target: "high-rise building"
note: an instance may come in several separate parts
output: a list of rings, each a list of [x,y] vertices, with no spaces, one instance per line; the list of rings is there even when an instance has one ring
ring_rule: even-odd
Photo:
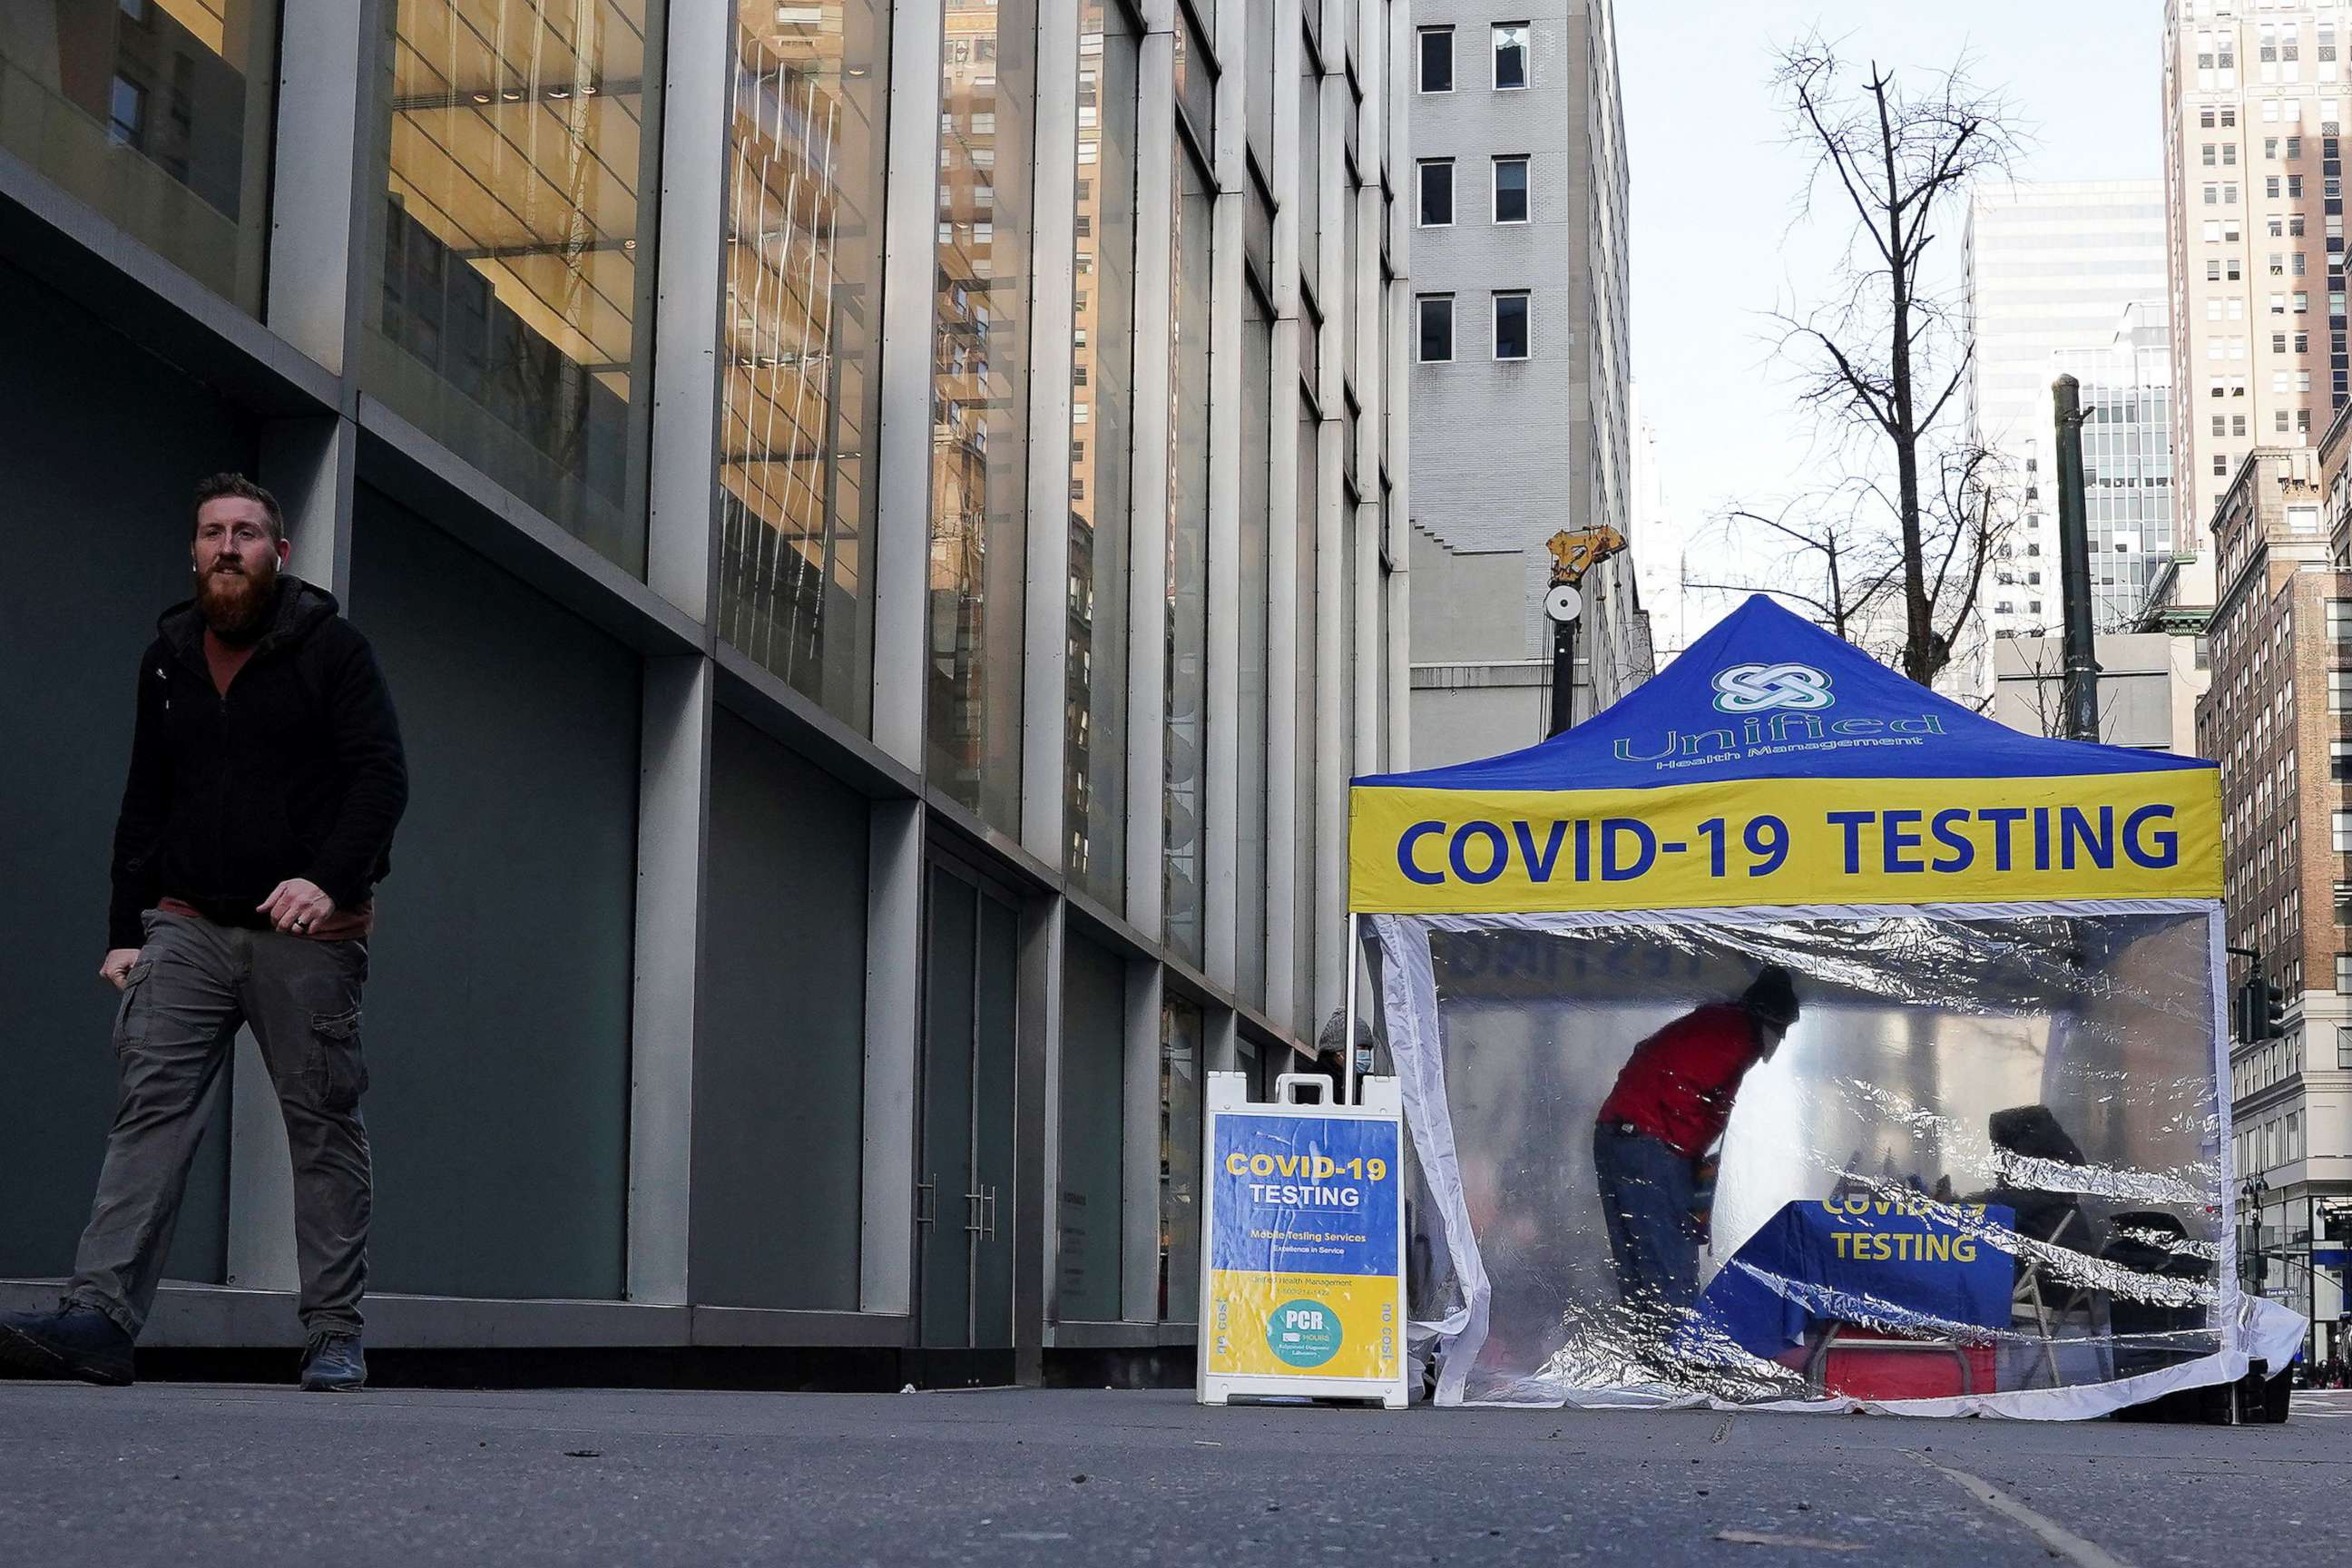
[[[1202,1070],[1291,1063],[1341,1000],[1346,781],[1404,764],[1406,239],[1384,210],[1402,174],[1407,9],[1391,0],[945,0],[940,5],[688,0],[11,0],[0,16],[0,434],[27,581],[0,622],[11,683],[0,854],[24,917],[9,928],[11,1025],[29,1042],[0,1106],[0,1305],[52,1298],[87,1212],[115,1086],[89,988],[138,653],[185,583],[193,483],[215,469],[251,472],[287,502],[297,573],[336,592],[384,663],[406,735],[414,788],[372,944],[366,1042],[377,1172],[371,1331],[399,1345],[777,1346],[946,1355],[938,1375],[1039,1376],[1041,1356],[1192,1342]],[[222,1096],[176,1235],[157,1328],[183,1343],[257,1344],[296,1335],[285,1145],[261,1064],[248,1056]]]
[[[2340,473],[2346,456],[2340,433],[2332,448],[2257,448],[2242,461],[2213,521],[2220,592],[2210,623],[2211,689],[2198,708],[2200,751],[2221,764],[2227,931],[2232,986],[2257,972],[2284,998],[2283,1037],[2232,1026],[2232,1152],[2245,1213],[2261,1226],[2242,1237],[2243,1276],[2252,1279],[2259,1252],[2263,1291],[2314,1317],[2312,1354],[2323,1357],[2336,1344],[2341,1286],[2313,1302],[2313,1226],[2327,1202],[2352,1194],[2352,906],[2344,853],[2352,847],[2345,721],[2352,710],[2352,671],[2342,668],[2352,630],[2352,583],[2339,573],[2330,543],[2323,465],[2332,459]]]
[[[2025,184],[1988,187],[1972,197],[1963,247],[1966,317],[1972,352],[1964,395],[1969,444],[1990,455],[1997,517],[2013,519],[1998,545],[1979,598],[1983,628],[1994,637],[2038,635],[2061,624],[2052,384],[2061,372],[2095,373],[2099,393],[2084,387],[2086,493],[2091,501],[2095,623],[2105,629],[2126,623],[2149,571],[2140,557],[2163,558],[2170,550],[2168,440],[2151,439],[2147,423],[2168,417],[2156,362],[2164,350],[2164,219],[2161,186],[2149,181]],[[2160,400],[2147,406],[2151,376]]]
[[[2169,343],[2163,302],[2153,298],[2127,306],[2112,342],[2100,348],[2061,348],[2051,356],[2055,373],[2075,377],[2081,407],[2085,521],[2095,631],[2105,634],[2135,626],[2146,610],[2158,572],[2175,551],[2175,484],[2171,444]]]
[[[1424,766],[1533,743],[1549,727],[1552,635],[1538,605],[1553,563],[1544,545],[1557,532],[1606,525],[1631,535],[1631,427],[1626,257],[1627,174],[1611,0],[1550,0],[1505,17],[1451,0],[1414,0],[1411,78],[1414,167],[1406,205],[1414,227],[1411,436],[1417,496],[1412,535],[1414,756]],[[1588,577],[1577,635],[1576,718],[1614,700],[1652,668],[1630,561],[1616,560]]]
[[[2343,1276],[2315,1276],[2313,1250],[2326,1204],[2352,1191],[2352,1109],[2347,1106],[2344,1031],[2352,1026],[2352,906],[2344,868],[2352,834],[2345,806],[2343,718],[2352,678],[2336,668],[2352,627],[2352,600],[2328,543],[2326,494],[2342,468],[2352,357],[2347,357],[2342,153],[2352,5],[2226,0],[2171,0],[2167,8],[2163,83],[2179,549],[2158,580],[2147,624],[2209,631],[2211,689],[2199,706],[2200,749],[2223,767],[2227,900],[2232,945],[2259,951],[2261,967],[2288,1003],[2284,1039],[2240,1038],[2232,1056],[2236,1170],[2247,1184],[2243,1269],[2264,1268],[2263,1289],[2315,1315],[2315,1351],[2332,1347]]]
[[[2345,100],[2352,94],[2339,54],[2352,40],[2352,7],[2335,3],[2268,4],[2259,0],[2167,0],[2162,88],[2178,548],[2184,560],[2177,597],[2182,604],[2212,603],[2213,577],[2207,530],[2242,461],[2253,447],[2313,447],[2347,395],[2341,142]]]

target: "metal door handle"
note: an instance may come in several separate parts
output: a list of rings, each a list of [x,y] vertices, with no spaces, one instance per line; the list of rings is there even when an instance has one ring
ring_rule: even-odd
[[[996,1214],[997,1190],[995,1186],[990,1185],[983,1188],[983,1239],[994,1239],[996,1236]]]
[[[917,1202],[916,1223],[919,1227],[932,1226],[937,1222],[936,1205],[937,1192],[935,1180],[917,1183]],[[927,1208],[923,1200],[927,1195],[931,1201]]]
[[[986,1199],[985,1189],[978,1189],[967,1193],[968,1216],[965,1230],[977,1237],[986,1234],[982,1220],[982,1215]]]

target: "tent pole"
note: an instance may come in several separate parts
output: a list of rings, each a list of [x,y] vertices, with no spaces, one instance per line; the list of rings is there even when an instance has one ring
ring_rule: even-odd
[[[1344,1070],[1342,1103],[1353,1105],[1356,1101],[1356,1050],[1354,1045],[1357,1013],[1357,973],[1360,953],[1359,922],[1361,916],[1351,910],[1347,919],[1346,994],[1343,1007],[1343,1036],[1340,1047],[1344,1062]]]

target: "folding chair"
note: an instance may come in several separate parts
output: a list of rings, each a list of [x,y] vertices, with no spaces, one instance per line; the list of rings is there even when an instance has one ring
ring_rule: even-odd
[[[2094,1352],[2102,1357],[2102,1381],[2106,1375],[2098,1318],[2104,1294],[2091,1286],[2068,1281],[2056,1274],[2046,1258],[2021,1250],[2011,1296],[2011,1323],[2030,1322],[2041,1344],[2041,1355],[2053,1388],[2063,1383],[2057,1357],[2058,1330],[2068,1319],[2078,1316],[2092,1334]],[[2030,1239],[2089,1257],[2095,1256],[2091,1223],[2079,1207],[2069,1204],[2039,1236],[2023,1230],[2024,1217],[2020,1215],[2021,1233]]]

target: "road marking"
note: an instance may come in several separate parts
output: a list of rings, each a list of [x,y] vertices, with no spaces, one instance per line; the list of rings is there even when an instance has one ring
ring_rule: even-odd
[[[1937,1471],[1987,1507],[2032,1532],[2053,1553],[2084,1568],[2128,1568],[2125,1563],[2104,1549],[2009,1496],[1975,1475],[1946,1467],[1915,1453],[1913,1457],[1928,1468]]]
[[[1831,1539],[1739,1530],[1724,1530],[1716,1535],[1715,1540],[1729,1543],[1843,1552],[1853,1552],[1866,1550],[1864,1543],[1839,1541]]]

